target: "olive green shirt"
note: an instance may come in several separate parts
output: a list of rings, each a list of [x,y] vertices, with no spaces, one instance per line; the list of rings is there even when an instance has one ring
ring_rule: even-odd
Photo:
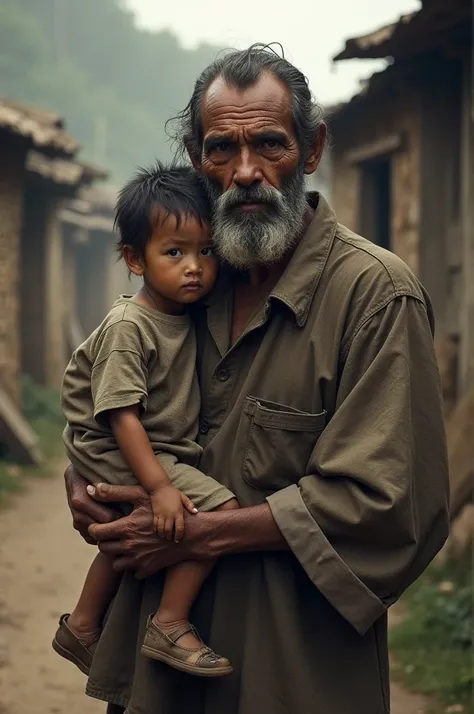
[[[162,573],[139,584],[131,574],[124,577],[93,662],[87,693],[127,708],[127,714],[386,714],[389,710],[386,610],[424,569],[444,543],[448,530],[448,472],[440,386],[432,339],[433,317],[428,296],[401,259],[338,225],[334,213],[322,197],[311,196],[317,212],[280,280],[235,345],[230,343],[233,298],[232,275],[224,275],[198,318],[198,367],[202,399],[200,442],[204,449],[199,468],[231,488],[243,507],[268,503],[291,551],[248,553],[222,558],[196,601],[192,619],[204,640],[231,660],[236,673],[213,683],[181,674],[137,654],[147,615],[154,610],[162,589]]]
[[[140,419],[156,455],[164,452],[191,466],[197,466],[202,449],[195,441],[197,435],[200,400],[196,369],[196,340],[195,329],[189,315],[167,315],[135,302],[127,295],[115,301],[113,308],[101,324],[74,353],[64,375],[61,398],[63,411],[68,422],[64,434],[66,450],[71,461],[82,476],[93,482],[104,481],[121,484],[136,483],[118,447],[108,421],[104,416],[107,411],[137,404],[141,405]]]

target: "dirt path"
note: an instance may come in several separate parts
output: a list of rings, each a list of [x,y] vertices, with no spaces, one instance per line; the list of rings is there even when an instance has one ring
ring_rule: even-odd
[[[104,714],[105,706],[84,696],[85,678],[75,667],[64,661],[53,652],[50,645],[60,614],[72,607],[87,569],[93,557],[93,550],[85,545],[71,528],[65,506],[62,480],[59,470],[56,477],[32,479],[28,485],[28,491],[17,499],[10,508],[0,513],[0,714]]]
[[[65,504],[61,474],[59,469],[55,478],[30,480],[26,493],[17,498],[10,508],[0,513],[0,714],[105,714],[102,704],[86,698],[84,694],[84,677],[73,667],[56,656],[49,646],[60,614],[72,606],[94,552],[85,545],[71,528]],[[426,714],[425,699],[406,692],[397,685],[392,686],[392,714]]]

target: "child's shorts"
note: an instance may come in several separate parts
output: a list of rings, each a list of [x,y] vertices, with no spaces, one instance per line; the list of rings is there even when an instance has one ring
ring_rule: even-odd
[[[156,456],[163,467],[172,485],[189,497],[199,511],[207,512],[212,511],[235,497],[233,493],[220,483],[193,467],[178,461],[176,457],[170,453],[162,452]],[[112,477],[100,481],[123,485],[137,485],[137,481],[131,474],[127,477],[122,473],[115,481]],[[114,474],[113,470],[108,470],[108,474]]]

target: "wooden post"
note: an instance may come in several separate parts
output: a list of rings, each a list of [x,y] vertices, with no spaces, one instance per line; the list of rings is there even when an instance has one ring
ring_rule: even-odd
[[[464,68],[463,96],[462,147],[461,157],[462,197],[463,268],[463,278],[461,316],[461,338],[459,386],[460,393],[464,393],[469,389],[474,387],[474,92],[473,88],[474,74],[471,57],[466,56]]]
[[[2,137],[0,168],[0,303],[1,307],[0,322],[0,385],[15,405],[20,404],[20,341],[19,274],[21,262],[20,249],[20,241],[25,174],[26,144],[9,135],[6,140]]]

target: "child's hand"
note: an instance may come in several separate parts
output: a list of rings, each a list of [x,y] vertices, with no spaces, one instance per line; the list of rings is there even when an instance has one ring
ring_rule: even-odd
[[[197,510],[192,502],[187,496],[171,485],[165,485],[150,494],[152,510],[154,517],[154,526],[160,537],[177,542],[181,541],[184,534],[184,508],[190,513],[195,514]]]

